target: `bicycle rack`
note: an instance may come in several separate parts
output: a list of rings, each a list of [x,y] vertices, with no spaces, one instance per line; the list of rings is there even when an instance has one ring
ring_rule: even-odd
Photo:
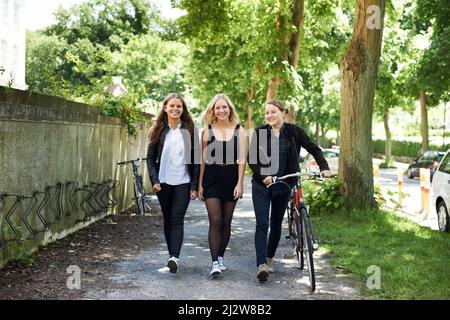
[[[33,193],[34,198],[35,197],[36,197],[40,194],[44,194],[44,196],[39,204],[39,205],[36,211],[38,217],[42,224],[44,228],[45,229],[37,231],[38,233],[46,231],[48,231],[51,225],[46,220],[42,212],[44,209],[45,205],[48,200],[50,196],[50,194],[46,191],[43,192],[35,191]]]
[[[28,229],[29,235],[27,239],[28,240],[34,239],[37,233],[38,233],[32,226],[28,221],[28,218],[31,213],[33,209],[36,205],[37,204],[37,200],[34,194],[30,197],[24,197],[24,199],[31,199],[33,200],[30,206],[28,206],[28,207],[23,215],[22,214],[21,220],[22,222],[26,227]]]
[[[51,192],[52,189],[55,189],[53,196],[50,200],[50,204],[49,206],[51,210],[55,217],[55,221],[59,222],[61,220],[62,214],[61,210],[62,204],[62,184],[58,182],[56,186],[48,186],[45,188],[46,192],[52,193]],[[56,208],[55,209],[54,205],[57,200],[58,202],[58,207]]]
[[[92,197],[95,193],[95,188],[93,192],[89,189],[93,187],[92,185],[87,185],[81,188],[77,188],[77,191],[81,191],[88,192],[88,193],[82,200],[80,204],[80,206],[85,213],[83,219],[78,219],[77,222],[85,222],[89,220],[92,216],[94,216],[97,209],[93,207],[90,201]],[[90,211],[86,209],[86,208],[86,203],[92,210]],[[92,215],[91,212],[95,212]]]
[[[58,183],[54,186],[46,186],[44,191],[34,191],[31,196],[27,196],[4,193],[0,193],[0,212],[5,209],[5,198],[16,198],[11,206],[0,222],[0,248],[4,247],[7,243],[17,240],[23,236],[23,231],[11,219],[14,214],[18,212],[19,207],[24,206],[25,200],[30,200],[30,204],[24,207],[24,211],[20,218],[20,223],[25,226],[29,234],[27,240],[34,239],[38,233],[48,231],[53,224],[60,223],[63,216],[68,217],[76,214],[78,210],[78,201],[76,198],[77,193],[81,192],[85,193],[79,203],[79,206],[84,213],[82,218],[77,219],[76,222],[86,222],[92,217],[101,212],[115,207],[118,203],[114,196],[114,191],[121,181],[110,179],[100,183],[92,183],[79,188],[79,182],[69,181],[65,183]],[[2,228],[4,220],[14,236],[10,239],[3,238]],[[29,220],[34,213],[42,225],[42,227],[33,226]],[[46,208],[52,212],[54,219],[47,217]]]
[[[76,213],[77,209],[74,198],[78,184],[78,183],[73,181],[69,181],[65,183],[65,190],[67,190],[69,186],[73,186],[69,189],[69,192],[65,192],[65,199],[67,203],[68,202],[70,206],[70,209],[66,210],[66,212],[65,216],[68,217],[75,213]]]
[[[2,225],[2,220],[3,220],[1,216],[0,217],[0,248],[2,248],[6,243],[3,238]],[[0,214],[2,210],[4,205],[4,198],[5,193],[1,193],[0,196]]]
[[[103,205],[104,210],[108,210],[110,207],[109,199],[108,199],[106,195],[110,187],[110,186],[108,181],[104,181],[102,184],[103,186],[101,196],[100,198]]]
[[[2,204],[2,209],[3,207],[5,198],[11,197],[15,198],[15,200],[13,204],[5,216],[5,220],[9,227],[15,235],[15,237],[11,239],[4,239],[1,241],[3,246],[7,243],[19,239],[22,235],[22,233],[15,227],[13,222],[10,220],[12,215],[13,215],[20,206],[23,200],[26,199],[31,199],[34,197],[27,197],[22,195],[18,195],[12,194],[4,193],[0,195],[0,201]],[[21,222],[25,223],[25,224],[28,230],[29,224],[28,222],[24,220],[24,215],[20,217]],[[26,212],[30,211],[27,208]]]
[[[114,208],[118,203],[114,198],[114,191],[116,187],[120,184],[120,181],[118,180],[108,180],[107,182],[108,188],[105,193],[105,196],[107,200],[108,204],[108,208]],[[109,197],[109,194],[111,194],[111,197]]]
[[[105,204],[103,203],[101,199],[99,199],[99,195],[102,195],[102,191],[104,188],[104,184],[102,183],[94,183],[94,182],[90,184],[94,187],[95,187],[94,193],[92,197],[93,201],[94,204],[98,206],[99,207],[95,209],[95,214],[98,214],[105,210],[106,210]]]

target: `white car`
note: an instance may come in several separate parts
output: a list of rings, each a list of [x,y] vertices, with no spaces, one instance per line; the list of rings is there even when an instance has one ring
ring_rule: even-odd
[[[331,149],[321,148],[325,159],[326,159],[330,169],[333,173],[337,173],[338,171],[339,159],[339,149]],[[306,170],[306,172],[320,172],[319,167],[317,163],[313,157],[308,153],[303,157],[304,161],[303,166]]]
[[[449,208],[450,210],[450,148],[441,161],[433,176],[432,189],[432,207],[436,209],[437,216],[438,220],[439,230],[448,232],[450,227]]]

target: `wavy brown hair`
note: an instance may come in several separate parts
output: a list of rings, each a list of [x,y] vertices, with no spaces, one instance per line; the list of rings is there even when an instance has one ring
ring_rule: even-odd
[[[150,129],[149,136],[150,145],[158,142],[160,138],[165,125],[168,123],[168,118],[167,113],[163,110],[167,104],[171,99],[175,98],[179,99],[182,103],[183,111],[180,118],[181,121],[192,136],[193,136],[194,132],[194,124],[190,112],[188,111],[186,103],[182,97],[182,96],[176,93],[171,93],[164,98],[161,109],[158,113],[155,121]]]
[[[279,110],[285,114],[285,115],[289,113],[289,110],[282,101],[274,99],[272,99],[267,101],[266,101],[264,105],[266,105],[270,104],[276,106]]]

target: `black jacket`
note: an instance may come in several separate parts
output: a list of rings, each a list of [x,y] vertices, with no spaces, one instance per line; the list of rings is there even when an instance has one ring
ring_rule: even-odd
[[[186,130],[181,130],[185,147],[185,150],[190,150],[190,152],[185,152],[185,161],[191,182],[191,190],[198,191],[198,184],[201,152],[200,149],[200,145],[198,136],[198,132],[194,126],[194,134],[192,135]],[[150,178],[152,185],[159,184],[159,175],[160,161],[165,139],[166,135],[170,128],[168,124],[165,125],[158,142],[153,144],[149,144],[147,155],[147,165]],[[184,123],[181,124],[181,129],[185,129]]]
[[[288,123],[284,123],[284,128],[281,130],[286,130],[287,142],[287,166],[286,170],[287,174],[295,173],[300,171],[299,158],[300,151],[303,146],[314,158],[317,162],[321,171],[329,169],[326,159],[323,156],[321,149],[311,140],[303,129],[293,124]],[[269,169],[271,162],[271,144],[270,146],[271,129],[270,125],[266,124],[255,129],[254,133],[253,133],[248,156],[248,163],[253,172],[253,180],[259,184],[264,185],[262,181],[269,175],[264,173],[264,169]],[[296,182],[296,178],[286,181],[291,184]],[[262,139],[265,135],[268,139]]]

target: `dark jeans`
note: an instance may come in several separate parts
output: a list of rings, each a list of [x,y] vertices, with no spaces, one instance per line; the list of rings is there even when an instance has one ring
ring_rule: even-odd
[[[162,183],[161,186],[161,190],[157,194],[158,200],[159,200],[164,220],[164,233],[170,256],[174,256],[178,258],[180,253],[184,234],[184,217],[190,201],[190,183],[174,186]]]
[[[283,219],[290,196],[289,192],[276,195],[273,195],[271,190],[255,184],[254,182],[252,185],[252,197],[256,220],[255,244],[257,261],[257,266],[266,262],[266,258],[274,258],[281,236],[282,224]],[[270,224],[270,230],[269,239],[267,242],[267,235]]]

